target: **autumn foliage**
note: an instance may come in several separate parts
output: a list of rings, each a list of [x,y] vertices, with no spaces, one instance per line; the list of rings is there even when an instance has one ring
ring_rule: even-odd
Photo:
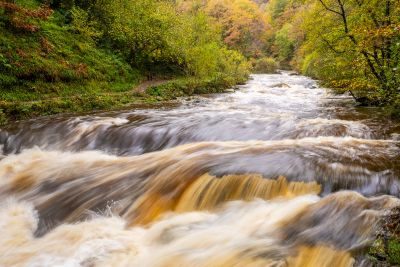
[[[16,29],[23,31],[30,32],[36,32],[39,30],[39,26],[35,22],[35,20],[47,20],[53,12],[53,10],[47,6],[42,6],[36,9],[31,9],[25,8],[15,3],[0,1],[0,8],[5,10],[5,14],[8,18],[9,24]]]
[[[282,64],[295,69],[302,73],[319,79],[327,86],[335,88],[342,92],[351,91],[357,101],[364,105],[391,105],[397,102],[400,106],[400,1],[396,0],[285,0],[269,0],[267,6],[267,16],[273,30],[270,49],[271,54]]]
[[[267,20],[266,14],[262,6],[251,0],[210,0],[206,1],[186,0],[179,3],[180,7],[187,12],[188,11],[196,9],[206,13],[206,14],[214,19],[215,23],[222,31],[222,37],[224,42],[230,47],[239,51],[249,58],[257,58],[265,56],[268,38],[271,28]]]

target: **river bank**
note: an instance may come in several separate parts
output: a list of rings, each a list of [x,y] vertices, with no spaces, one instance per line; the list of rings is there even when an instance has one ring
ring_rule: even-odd
[[[173,78],[166,80],[143,81],[135,84],[129,83],[96,83],[92,85],[98,87],[91,90],[87,90],[88,86],[82,87],[78,83],[74,89],[69,88],[52,94],[43,94],[34,90],[29,92],[24,91],[23,93],[15,92],[5,94],[0,101],[0,125],[4,125],[10,122],[42,116],[64,113],[83,113],[81,112],[116,110],[139,104],[149,104],[173,100],[178,97],[189,96],[200,94],[219,93],[237,84],[245,82],[244,79],[239,80],[219,78]],[[57,87],[57,83],[53,86]]]
[[[4,125],[9,121],[13,121],[41,116],[70,112],[77,113],[98,110],[120,109],[134,103],[149,103],[172,99],[177,96],[208,92],[220,91],[235,84],[249,75],[250,65],[246,57],[241,53],[223,43],[220,32],[212,23],[211,19],[199,12],[178,12],[177,4],[142,1],[129,1],[125,3],[112,1],[101,4],[97,2],[51,1],[28,0],[30,1],[0,1],[0,84],[0,123]],[[143,80],[151,80],[156,78],[173,80],[160,88],[155,87],[149,94],[132,90],[141,85]]]

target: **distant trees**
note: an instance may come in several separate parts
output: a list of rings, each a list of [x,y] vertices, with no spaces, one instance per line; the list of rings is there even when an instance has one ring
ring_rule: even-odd
[[[217,24],[222,31],[223,41],[232,49],[239,51],[248,58],[258,58],[265,55],[269,32],[270,29],[265,12],[261,6],[254,1],[250,0],[210,0],[206,1],[194,0],[182,0],[178,2],[180,7],[184,10],[201,10],[214,19],[214,23]]]
[[[348,90],[353,90],[360,94],[366,95],[374,102],[392,102],[400,95],[400,75],[399,71],[400,57],[400,1],[394,0],[271,0],[267,6],[267,13],[274,30],[271,52],[282,62],[287,62],[304,73],[323,80],[331,86]]]
[[[117,1],[107,0],[92,0],[86,1],[74,0],[43,0],[54,8],[66,11],[75,30],[94,39],[103,46],[109,47],[123,55],[132,66],[145,72],[164,73],[171,73],[195,76],[219,75],[228,69],[241,68],[245,75],[248,69],[244,57],[229,49],[223,44],[221,34],[218,27],[213,24],[203,10],[197,9],[191,4],[189,9],[178,8],[176,1],[163,0],[159,1],[149,0],[121,0]]]
[[[272,30],[271,34],[269,36],[269,43],[268,52],[279,61],[280,65],[284,68],[289,68],[295,52],[299,38],[297,35],[300,29],[292,24],[294,23],[293,16],[293,5],[292,1],[288,0],[270,0],[266,7],[266,14],[268,22],[271,26]]]
[[[224,41],[231,47],[240,51],[247,57],[259,57],[264,55],[269,27],[265,14],[258,5],[250,0],[209,0],[206,7],[206,12],[213,17],[220,23],[223,30]]]

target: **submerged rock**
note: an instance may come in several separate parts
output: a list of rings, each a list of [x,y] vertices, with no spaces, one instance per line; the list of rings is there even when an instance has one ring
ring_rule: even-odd
[[[281,88],[290,88],[290,86],[288,84],[284,83],[277,83],[279,84],[275,84],[270,87]]]

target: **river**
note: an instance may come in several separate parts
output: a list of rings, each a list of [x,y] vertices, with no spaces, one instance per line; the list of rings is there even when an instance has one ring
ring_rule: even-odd
[[[306,77],[284,73],[271,75],[253,75],[248,83],[229,93],[187,98],[163,107],[106,112],[77,116],[64,115],[14,123],[0,129],[0,266],[343,266],[366,265],[365,249],[372,243],[379,220],[386,210],[400,205],[400,124],[386,118],[379,109],[356,107],[352,98],[344,95],[338,96]]]

